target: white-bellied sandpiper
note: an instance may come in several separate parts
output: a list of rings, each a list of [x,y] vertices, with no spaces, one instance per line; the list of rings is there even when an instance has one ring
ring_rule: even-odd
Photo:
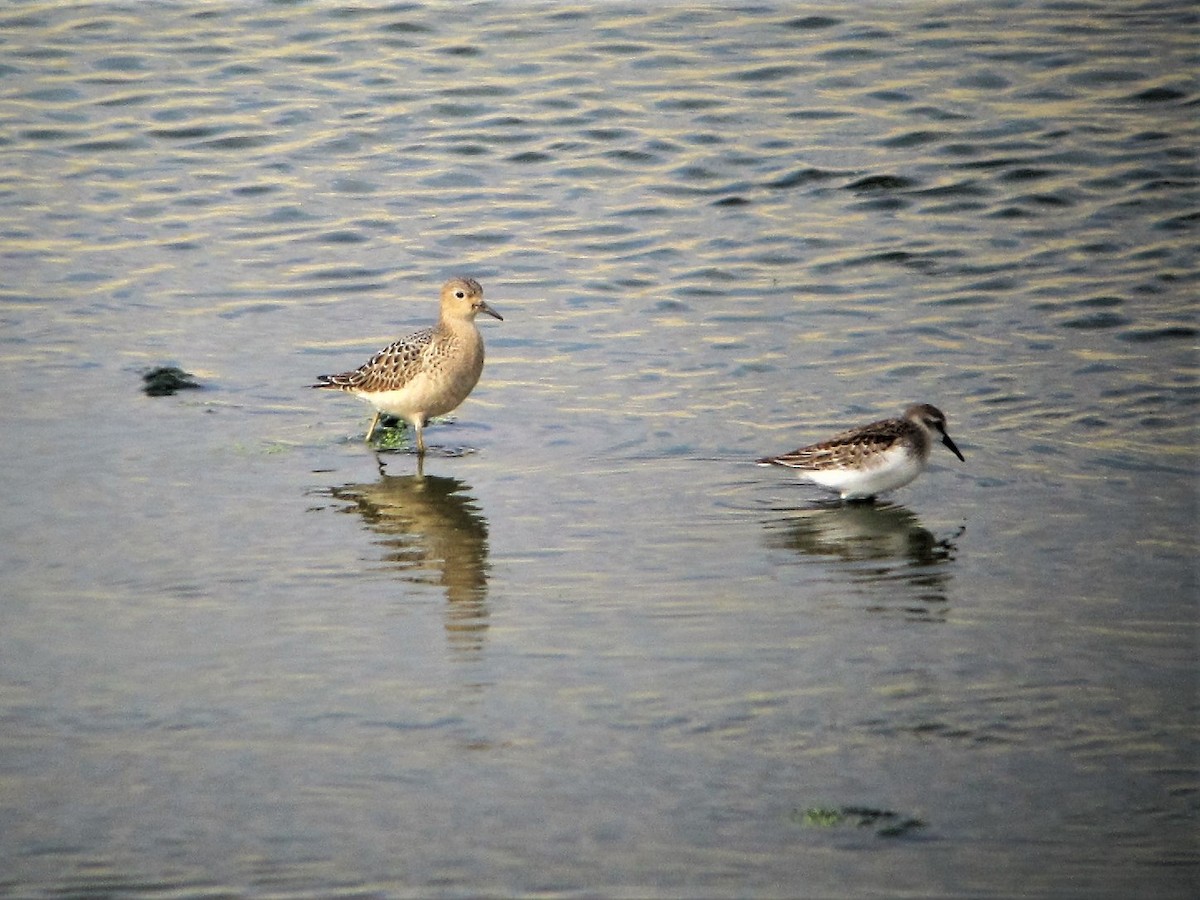
[[[382,415],[395,416],[408,422],[415,432],[418,455],[425,454],[423,430],[430,418],[448,413],[463,403],[478,381],[484,364],[484,343],[474,320],[482,312],[502,321],[502,316],[484,302],[482,286],[472,278],[456,277],[446,282],[441,291],[440,316],[435,326],[418,331],[387,346],[356,370],[333,375],[321,375],[312,387],[349,393],[373,405],[377,411],[365,438],[370,441]]]
[[[935,434],[963,462],[963,456],[946,431],[946,416],[930,404],[917,404],[908,408],[902,418],[886,419],[840,433],[826,441],[803,447],[783,455],[757,460],[761,464],[774,464],[798,470],[802,477],[839,493],[843,500],[871,500],[879,493],[896,489],[913,481],[925,468]]]

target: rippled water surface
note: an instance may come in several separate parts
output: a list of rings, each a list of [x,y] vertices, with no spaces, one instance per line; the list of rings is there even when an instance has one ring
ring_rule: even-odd
[[[1198,15],[1191,3],[731,4],[407,3],[369,9],[326,3],[8,3],[0,11],[0,712],[0,895],[257,896],[539,894],[710,896],[1192,896],[1198,887],[1197,528]],[[505,321],[482,320],[489,360],[472,398],[428,432],[429,458],[365,448],[366,406],[306,386],[433,319],[439,283],[457,272],[476,276]],[[753,460],[901,410],[917,400],[943,408],[966,463],[937,447],[928,473],[875,507],[844,506]],[[149,398],[140,375],[163,364],[190,371],[204,388]]]

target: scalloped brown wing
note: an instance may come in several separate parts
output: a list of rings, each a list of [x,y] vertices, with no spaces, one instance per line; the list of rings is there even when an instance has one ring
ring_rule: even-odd
[[[364,365],[353,371],[337,374],[319,376],[315,388],[328,388],[349,391],[377,392],[400,389],[420,371],[423,355],[433,340],[435,328],[427,328],[392,343],[378,352]]]
[[[905,433],[905,422],[894,420],[882,420],[872,424],[840,433],[825,441],[803,447],[779,456],[768,458],[761,461],[801,469],[822,469],[860,466],[864,459],[884,452],[901,440]]]

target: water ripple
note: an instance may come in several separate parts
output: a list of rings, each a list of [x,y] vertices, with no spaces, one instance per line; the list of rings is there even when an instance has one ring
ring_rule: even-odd
[[[1042,547],[1025,535],[991,535],[997,556],[1054,572],[1083,547],[1142,562],[1179,543],[1180,502],[1194,493],[1200,323],[1196,308],[1200,187],[1196,153],[1195,11],[1186,2],[872,5],[869,17],[849,3],[813,12],[778,3],[688,8],[677,4],[390,4],[11,4],[0,12],[0,143],[8,163],[0,173],[0,364],[22,429],[43,405],[77,429],[108,416],[134,433],[145,413],[112,406],[130,366],[161,356],[207,372],[256,417],[251,424],[214,401],[208,434],[296,432],[336,446],[338,428],[303,387],[332,349],[361,348],[427,321],[437,283],[456,271],[477,275],[506,321],[488,334],[489,372],[472,397],[496,440],[583,494],[575,468],[583,458],[615,468],[689,454],[748,460],[817,428],[894,412],[921,398],[946,408],[971,464],[950,492],[979,502],[1027,485],[1028,521],[1056,516],[1073,482],[1118,505],[1149,484],[1164,518],[1119,521],[1099,505],[1074,515],[1071,546]],[[963,716],[938,710],[902,733],[940,733]],[[565,501],[530,491],[530,522]],[[574,890],[567,877],[534,890]],[[382,711],[375,722],[411,721]]]

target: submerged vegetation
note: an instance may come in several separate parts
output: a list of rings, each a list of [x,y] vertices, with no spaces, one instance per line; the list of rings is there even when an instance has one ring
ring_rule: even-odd
[[[381,420],[379,425],[376,429],[373,442],[378,450],[398,451],[406,449],[410,443],[407,436],[410,429],[404,421],[396,417],[385,416]]]
[[[878,837],[898,837],[925,826],[923,821],[914,817],[905,817],[892,811],[853,806],[841,807],[811,807],[803,811],[793,811],[792,820],[807,827],[830,828],[844,827],[865,828],[873,828]]]
[[[402,419],[384,415],[376,429],[370,444],[377,452],[416,453],[412,428]],[[450,447],[432,444],[429,449],[430,454],[446,457],[460,457],[476,452],[470,447]],[[434,421],[442,423],[453,421],[443,416]]]

